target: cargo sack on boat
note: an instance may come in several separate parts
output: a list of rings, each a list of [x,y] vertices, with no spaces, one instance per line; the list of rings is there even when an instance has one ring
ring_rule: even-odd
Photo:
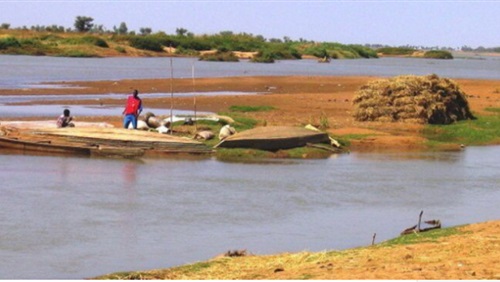
[[[422,76],[407,75],[373,81],[361,87],[357,92],[353,102],[355,108],[354,117],[357,121],[371,121],[394,122],[398,121],[435,124],[449,124],[460,120],[475,119],[470,110],[466,96],[455,81],[445,78],[441,78],[434,74],[430,75]]]

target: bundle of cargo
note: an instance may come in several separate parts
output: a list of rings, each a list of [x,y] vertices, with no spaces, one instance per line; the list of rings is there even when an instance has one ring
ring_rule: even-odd
[[[354,114],[354,118],[358,121],[372,121],[393,122],[397,121],[423,123],[436,124],[449,124],[460,120],[475,119],[469,108],[465,93],[460,88],[456,82],[446,78],[441,78],[434,74],[426,76],[416,76],[412,75],[398,76],[393,78],[377,80],[369,83],[361,87],[353,101],[355,109]]]

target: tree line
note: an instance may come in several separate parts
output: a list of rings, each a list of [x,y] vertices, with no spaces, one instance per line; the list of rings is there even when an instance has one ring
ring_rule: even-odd
[[[234,33],[230,31],[225,31],[215,34],[196,35],[184,28],[177,28],[174,34],[167,34],[163,31],[153,32],[152,28],[146,27],[139,28],[139,33],[129,30],[126,23],[122,22],[110,30],[101,25],[94,23],[93,17],[83,16],[77,16],[74,22],[73,29],[55,25],[47,26],[37,26],[17,28],[14,30],[29,30],[37,32],[85,34],[83,42],[103,48],[108,48],[107,40],[122,43],[126,42],[127,46],[138,49],[156,52],[164,52],[166,47],[175,48],[175,55],[199,56],[205,60],[231,61],[238,60],[232,52],[237,51],[258,53],[252,59],[257,62],[271,62],[282,59],[299,59],[304,55],[312,56],[326,60],[332,59],[377,58],[379,53],[389,52],[401,52],[405,50],[451,50],[446,48],[415,46],[403,46],[387,48],[390,46],[377,44],[344,44],[333,42],[321,42],[309,41],[302,38],[298,40],[293,40],[289,37],[267,39],[260,35],[255,35],[247,33]],[[47,36],[40,39],[25,40],[13,38],[4,39],[0,44],[0,51],[11,47],[19,49],[28,44],[30,51],[39,54],[48,53],[41,47],[47,47],[44,41],[48,41]],[[200,56],[201,51],[216,50],[216,53]],[[480,51],[488,51],[499,52],[498,48],[489,49],[481,47]],[[11,29],[10,24],[2,23],[0,29]],[[473,51],[470,47],[465,46],[461,47],[468,51]],[[115,47],[121,52],[125,52],[124,47]],[[56,36],[50,36],[51,40],[56,40]],[[71,42],[74,44],[82,42],[81,40]],[[105,35],[98,38],[88,36],[96,36]],[[58,45],[52,42],[52,46]]]

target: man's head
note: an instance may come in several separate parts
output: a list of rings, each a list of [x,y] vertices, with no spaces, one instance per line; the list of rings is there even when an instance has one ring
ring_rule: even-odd
[[[133,92],[133,96],[136,97],[137,97],[139,92],[137,92],[139,91],[135,89]]]
[[[69,109],[65,109],[63,112],[64,116],[66,116],[66,117],[70,115],[70,110]]]

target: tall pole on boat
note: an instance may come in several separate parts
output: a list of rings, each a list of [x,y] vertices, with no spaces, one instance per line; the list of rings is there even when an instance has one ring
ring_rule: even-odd
[[[170,55],[170,78],[171,76],[170,83],[171,98],[170,117],[170,134],[173,134],[173,122],[174,124],[173,117],[173,65],[172,58]]]
[[[195,131],[197,131],[197,115],[196,100],[195,83],[195,75],[194,60],[192,63],[192,83],[193,89],[194,101],[193,99],[194,107],[194,119]]]

